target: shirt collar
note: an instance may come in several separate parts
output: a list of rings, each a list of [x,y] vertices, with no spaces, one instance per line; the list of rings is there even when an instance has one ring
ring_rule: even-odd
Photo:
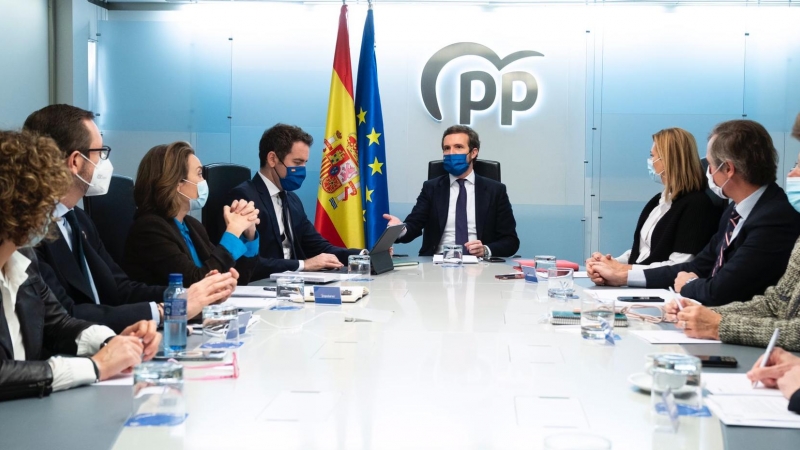
[[[258,172],[259,176],[261,177],[267,187],[269,193],[271,197],[273,197],[279,194],[280,190],[280,188],[278,187],[270,180],[259,171]]]
[[[469,182],[474,185],[475,181],[475,172],[473,169],[468,176],[464,178]],[[449,176],[450,181],[450,185],[454,184],[458,178],[459,177],[453,176],[451,173]]]
[[[31,260],[24,256],[19,251],[15,251],[6,263],[2,270],[0,270],[0,283],[10,287],[11,286],[18,287],[27,280],[28,276],[27,271],[28,266],[31,264]]]
[[[768,185],[764,185],[736,205],[735,208],[737,212],[741,217],[742,220],[746,220],[749,215],[758,201],[765,191]]]
[[[180,221],[176,218],[173,218],[174,222],[176,223],[178,227],[181,232],[187,232],[188,234],[188,228],[185,223]]]
[[[68,212],[72,209],[67,208],[63,203],[59,202],[56,205],[54,212],[54,216],[60,219],[61,218]]]

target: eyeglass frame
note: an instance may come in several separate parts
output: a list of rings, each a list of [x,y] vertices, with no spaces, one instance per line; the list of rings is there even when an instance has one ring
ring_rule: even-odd
[[[109,157],[112,150],[110,146],[103,146],[99,148],[90,148],[82,150],[87,154],[91,152],[101,152],[99,156],[101,160],[107,160]],[[103,152],[105,152],[105,157],[103,156],[104,154]]]

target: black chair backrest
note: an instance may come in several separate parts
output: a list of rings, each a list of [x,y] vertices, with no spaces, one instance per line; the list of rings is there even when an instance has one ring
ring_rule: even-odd
[[[500,182],[501,180],[501,174],[500,163],[496,161],[477,159],[474,163],[473,167],[476,174]],[[429,161],[428,172],[428,178],[429,180],[446,174],[447,173],[444,169],[443,160]]]
[[[222,163],[216,163],[203,166],[203,177],[207,181],[209,189],[209,196],[202,210],[202,222],[212,243],[218,243],[226,229],[223,214],[223,210],[228,193],[235,187],[241,183],[251,179],[251,173],[248,167],[234,164]]]
[[[100,196],[91,196],[83,198],[84,209],[96,226],[101,240],[114,261],[121,265],[123,259],[124,246],[133,222],[136,209],[133,192],[135,184],[131,178],[119,175],[113,175],[109,187],[108,193]]]
[[[713,205],[719,208],[724,210],[729,204],[728,200],[723,199],[716,195],[711,189],[707,187],[706,189],[706,193],[711,200]],[[701,164],[703,168],[704,174],[704,179],[709,166],[709,163],[706,158],[701,158]]]

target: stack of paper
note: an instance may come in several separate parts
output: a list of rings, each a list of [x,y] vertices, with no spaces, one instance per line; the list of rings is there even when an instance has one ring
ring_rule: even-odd
[[[721,341],[717,340],[697,339],[686,336],[683,331],[679,330],[631,330],[630,333],[647,341],[652,344],[698,344],[721,343]]]
[[[718,374],[702,373],[702,379],[706,389],[711,395],[706,398],[706,403],[711,410],[725,425],[782,428],[800,428],[800,415],[788,411],[788,400],[784,398],[779,390],[766,388],[760,384],[755,389],[745,374]]]

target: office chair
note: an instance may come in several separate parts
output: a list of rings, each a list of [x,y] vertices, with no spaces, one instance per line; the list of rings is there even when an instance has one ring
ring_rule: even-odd
[[[203,166],[203,177],[207,181],[209,189],[209,196],[203,209],[201,220],[212,243],[218,243],[226,228],[223,213],[223,209],[227,195],[232,189],[241,183],[251,179],[251,173],[249,168],[240,165],[224,163],[216,163]]]
[[[134,220],[134,216],[136,209],[133,192],[135,184],[131,178],[119,175],[112,175],[107,195],[83,197],[84,209],[96,226],[100,238],[113,260],[119,264],[123,261],[123,255],[125,243]]]
[[[476,174],[500,182],[501,180],[501,174],[500,163],[496,161],[478,159],[474,161],[474,170]],[[444,169],[443,160],[437,160],[433,161],[430,161],[428,167],[428,180],[447,174],[447,173]]]

